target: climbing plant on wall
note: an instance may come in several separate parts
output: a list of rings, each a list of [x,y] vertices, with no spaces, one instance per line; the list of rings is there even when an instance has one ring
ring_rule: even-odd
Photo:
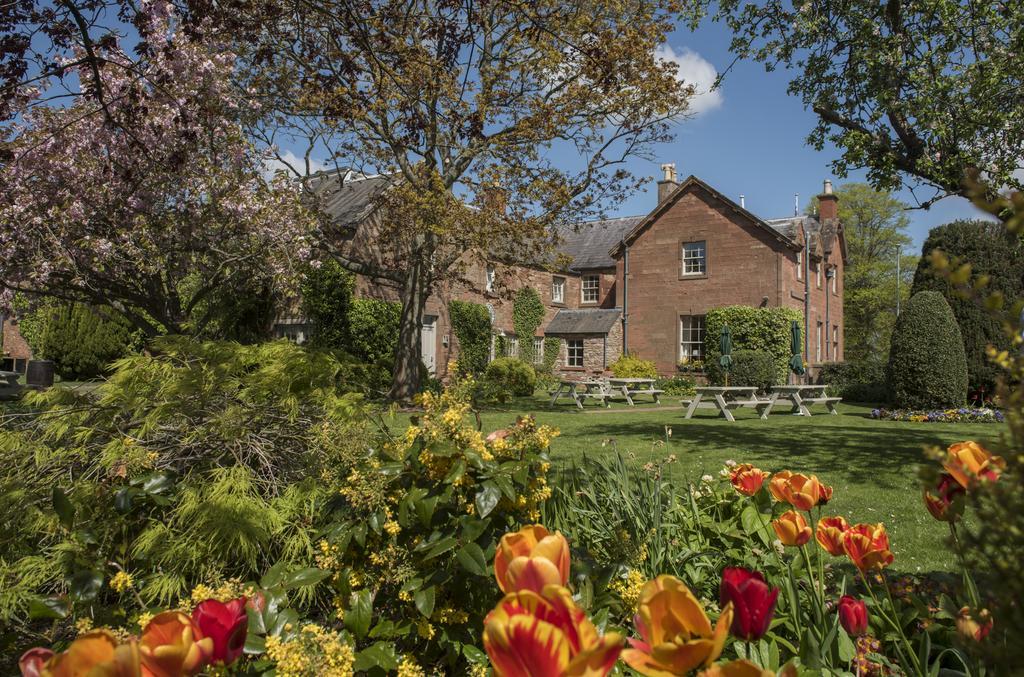
[[[478,374],[483,372],[487,365],[492,331],[490,317],[486,306],[476,303],[453,300],[449,305],[452,328],[459,343],[459,354],[457,360],[460,373],[469,373]]]
[[[519,340],[519,355],[522,360],[531,364],[535,362],[533,339],[537,330],[544,318],[545,308],[537,291],[532,287],[524,287],[517,291],[513,301],[513,328]]]

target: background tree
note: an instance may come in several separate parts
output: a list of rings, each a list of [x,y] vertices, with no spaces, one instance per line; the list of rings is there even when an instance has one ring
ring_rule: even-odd
[[[782,66],[796,70],[788,89],[817,114],[818,124],[807,140],[820,151],[828,140],[843,151],[832,167],[843,177],[852,168],[867,168],[870,182],[878,189],[921,186],[929,190],[917,200],[924,206],[947,195],[972,196],[966,170],[974,168],[985,171],[992,186],[1020,185],[1013,175],[1024,152],[1024,118],[1019,114],[1024,102],[1024,52],[1019,48],[1024,24],[1019,3],[912,0],[891,0],[887,2],[822,0],[811,5],[790,0],[769,0],[759,3],[723,0],[716,17],[726,20],[735,35],[730,49],[740,57],[757,59],[769,70]]]
[[[225,45],[205,44],[199,35],[184,35],[168,5],[151,3],[142,32],[146,39],[143,56],[128,70],[121,65],[129,59],[115,43],[94,46],[106,59],[97,69],[107,97],[102,104],[83,97],[67,108],[36,106],[14,126],[0,180],[0,237],[5,253],[0,265],[0,285],[8,299],[15,290],[114,308],[150,336],[165,332],[203,334],[227,303],[252,293],[265,297],[267,289],[252,289],[254,278],[284,287],[292,280],[293,263],[305,253],[303,213],[293,189],[263,180],[263,160],[247,142],[240,124],[238,102],[228,80],[235,60]],[[91,65],[79,66],[78,78],[90,78]]]
[[[104,374],[113,361],[137,352],[142,348],[142,335],[126,319],[108,308],[94,308],[81,303],[51,302],[43,305],[36,312],[41,315],[42,330],[33,348],[34,356],[38,359],[53,360],[56,372],[65,380],[81,380],[92,379]]]
[[[917,261],[917,256],[903,256],[902,252],[912,242],[906,231],[909,221],[904,211],[911,207],[886,191],[877,191],[867,184],[854,182],[841,185],[835,192],[839,197],[838,214],[843,226],[848,258],[844,271],[844,318],[845,356],[847,361],[878,360],[884,363],[888,356],[889,341],[896,316],[897,295],[903,305],[909,297],[910,284]],[[816,212],[817,200],[813,199],[810,208],[811,213]],[[897,269],[899,269],[899,292],[897,292]]]
[[[1007,350],[1012,346],[1002,320],[977,303],[974,298],[966,298],[958,292],[956,284],[973,283],[983,279],[988,293],[999,293],[1008,307],[1024,296],[1024,247],[1019,236],[1006,230],[1001,224],[990,221],[972,220],[954,222],[932,229],[922,248],[922,257],[913,278],[913,293],[926,290],[937,291],[945,297],[952,309],[961,333],[967,358],[970,388],[983,388],[989,393],[993,392],[1002,368],[988,359],[987,350],[991,345],[999,350]],[[965,262],[971,264],[968,274],[954,283],[946,276],[935,271],[933,254],[938,250],[956,265]]]
[[[655,49],[675,27],[680,5],[673,0],[640,0],[626,4],[549,0],[527,3],[425,2],[421,0],[329,1],[317,3],[289,2],[281,5],[283,16],[266,27],[262,43],[249,51],[247,89],[264,94],[272,112],[254,132],[268,143],[303,144],[299,161],[286,163],[303,181],[314,203],[330,198],[348,174],[315,175],[309,157],[326,152],[331,163],[394,177],[394,185],[379,196],[373,249],[361,251],[332,222],[323,219],[320,246],[347,269],[394,288],[403,304],[392,397],[405,400],[417,391],[419,376],[419,337],[425,301],[440,282],[459,279],[473,256],[513,261],[536,260],[550,243],[555,221],[572,222],[622,202],[640,183],[623,165],[628,157],[642,155],[671,136],[670,122],[684,115],[692,88],[676,79],[676,65],[654,58]],[[578,158],[567,166],[555,166],[553,153]]]

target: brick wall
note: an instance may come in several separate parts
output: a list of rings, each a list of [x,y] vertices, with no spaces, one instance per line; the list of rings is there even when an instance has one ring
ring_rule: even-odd
[[[23,372],[25,363],[32,358],[32,352],[27,342],[21,334],[18,328],[17,319],[9,316],[3,318],[2,333],[3,357],[13,359],[17,367]]]

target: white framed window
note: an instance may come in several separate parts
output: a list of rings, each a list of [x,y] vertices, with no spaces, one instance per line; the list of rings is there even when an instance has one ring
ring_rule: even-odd
[[[704,353],[705,323],[705,317],[699,315],[695,316],[684,315],[680,317],[680,333],[679,362],[690,362],[703,359]]]
[[[821,270],[821,266],[820,262],[815,262],[814,269],[815,267],[815,275],[816,287],[820,289],[822,287]]]
[[[832,356],[833,360],[838,359],[839,337],[838,332],[838,325],[833,325],[832,332]]]
[[[485,272],[485,291],[490,292],[494,291],[496,275],[496,271],[493,265],[487,264]]]
[[[564,277],[552,277],[552,303],[564,303],[565,293],[565,287],[566,281]]]
[[[816,324],[816,362],[821,362],[822,358],[823,336],[823,323],[819,320]]]
[[[831,284],[831,290],[834,295],[837,294],[837,270],[834,266],[832,269]]]
[[[803,250],[801,249],[797,254],[797,258],[796,271],[798,280],[803,280],[803,271],[804,265]]]
[[[600,279],[600,275],[584,275],[582,279],[581,288],[581,299],[582,303],[596,303],[599,301]]]
[[[539,365],[544,363],[544,337],[534,337],[533,342],[533,363]]]
[[[518,358],[519,354],[519,342],[517,336],[513,335],[506,335],[504,338],[504,356],[509,357]]]
[[[584,341],[581,339],[568,339],[565,341],[566,347],[566,366],[573,368],[582,368],[584,365]]]
[[[682,275],[704,275],[706,272],[706,244],[703,240],[699,242],[686,243],[682,245]]]

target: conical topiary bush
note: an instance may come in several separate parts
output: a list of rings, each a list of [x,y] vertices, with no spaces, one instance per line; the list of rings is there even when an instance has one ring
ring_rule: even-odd
[[[936,291],[923,291],[914,295],[897,321],[893,332],[887,373],[889,393],[894,405],[901,408],[922,409],[943,408],[959,406],[965,402],[967,393],[967,361],[960,331],[951,308],[943,296]]]

